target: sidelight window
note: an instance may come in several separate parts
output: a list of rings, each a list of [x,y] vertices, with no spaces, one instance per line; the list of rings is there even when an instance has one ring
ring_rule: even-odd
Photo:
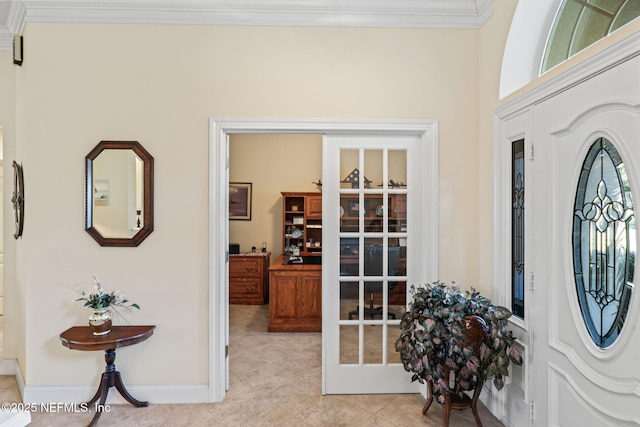
[[[524,140],[519,140],[512,143],[512,202],[511,217],[512,231],[511,235],[512,243],[511,253],[512,285],[512,312],[516,317],[524,318],[524,290],[525,246],[525,212],[524,199],[525,193],[524,176]]]

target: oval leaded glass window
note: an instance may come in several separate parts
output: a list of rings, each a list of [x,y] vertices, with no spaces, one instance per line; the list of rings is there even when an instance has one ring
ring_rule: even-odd
[[[632,199],[625,166],[617,150],[611,142],[605,138],[600,138],[590,148],[583,165],[578,184],[575,201],[573,231],[573,250],[575,278],[579,303],[586,327],[595,344],[602,349],[610,346],[617,338],[624,324],[633,287],[634,267],[636,250],[635,223]]]

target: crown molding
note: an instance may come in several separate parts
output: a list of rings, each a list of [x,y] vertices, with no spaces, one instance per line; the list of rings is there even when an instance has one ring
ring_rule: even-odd
[[[476,0],[477,8],[478,20],[479,24],[478,27],[480,27],[492,16],[493,12],[493,0]]]
[[[13,45],[13,34],[4,26],[0,26],[0,51],[12,51]]]
[[[480,28],[493,14],[493,0],[186,0],[51,0],[12,0],[6,26],[0,23],[0,50],[11,49],[13,34],[21,34],[26,23],[78,23],[220,25],[270,26],[362,27],[417,28]]]
[[[258,0],[192,0],[185,2],[178,0],[138,0],[134,1],[110,0],[61,1],[57,0],[22,0],[27,10],[26,22],[81,22],[114,23],[178,24],[298,26],[402,27],[407,28],[478,28],[491,16],[493,0]]]
[[[6,12],[6,22],[0,22],[0,51],[11,51],[13,48],[13,34],[22,34],[25,23],[26,9],[24,5],[21,1],[11,1]]]
[[[6,25],[9,31],[13,34],[22,34],[25,25],[26,9],[25,4],[21,1],[12,1],[10,6],[8,15]]]

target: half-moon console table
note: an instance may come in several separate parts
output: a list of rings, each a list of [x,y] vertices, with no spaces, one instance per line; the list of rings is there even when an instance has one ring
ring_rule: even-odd
[[[122,381],[120,372],[115,369],[116,348],[133,345],[144,341],[154,333],[155,325],[149,326],[112,326],[110,333],[99,336],[93,335],[91,327],[87,326],[74,326],[59,334],[62,344],[70,349],[88,351],[105,350],[106,367],[101,379],[98,389],[93,398],[85,404],[90,406],[97,402],[99,406],[89,426],[95,426],[102,412],[110,388],[115,386],[125,400],[137,407],[147,407],[149,402],[138,401],[129,394]]]

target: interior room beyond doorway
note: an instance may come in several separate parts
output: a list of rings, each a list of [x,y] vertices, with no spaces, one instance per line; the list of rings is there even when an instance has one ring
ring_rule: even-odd
[[[319,182],[322,175],[322,134],[238,134],[229,135],[229,183],[251,184],[249,196],[249,212],[240,219],[229,219],[229,243],[237,244],[239,253],[255,251],[260,253],[264,245],[270,256],[259,262],[266,263],[265,268],[270,265],[283,253],[282,206],[282,192],[302,191],[307,192],[321,190],[313,182]],[[267,315],[255,320],[264,324],[253,326],[266,331],[269,320],[268,284],[264,301]],[[229,291],[230,302],[244,304],[251,301],[250,295],[245,298],[238,298]],[[231,363],[245,355],[229,353]],[[234,344],[234,335],[230,334],[230,349],[241,348]],[[277,346],[278,340],[270,340],[262,345]],[[233,369],[228,375],[234,376]],[[230,204],[233,195],[230,193]]]
[[[267,252],[271,252],[271,262],[283,252],[282,229],[282,192],[305,192],[320,191],[314,183],[320,181],[322,174],[322,135],[316,134],[231,134],[229,146],[229,182],[251,183],[251,211],[250,220],[229,220],[229,242],[239,244],[240,252],[249,252],[254,246],[259,252],[266,241]]]

